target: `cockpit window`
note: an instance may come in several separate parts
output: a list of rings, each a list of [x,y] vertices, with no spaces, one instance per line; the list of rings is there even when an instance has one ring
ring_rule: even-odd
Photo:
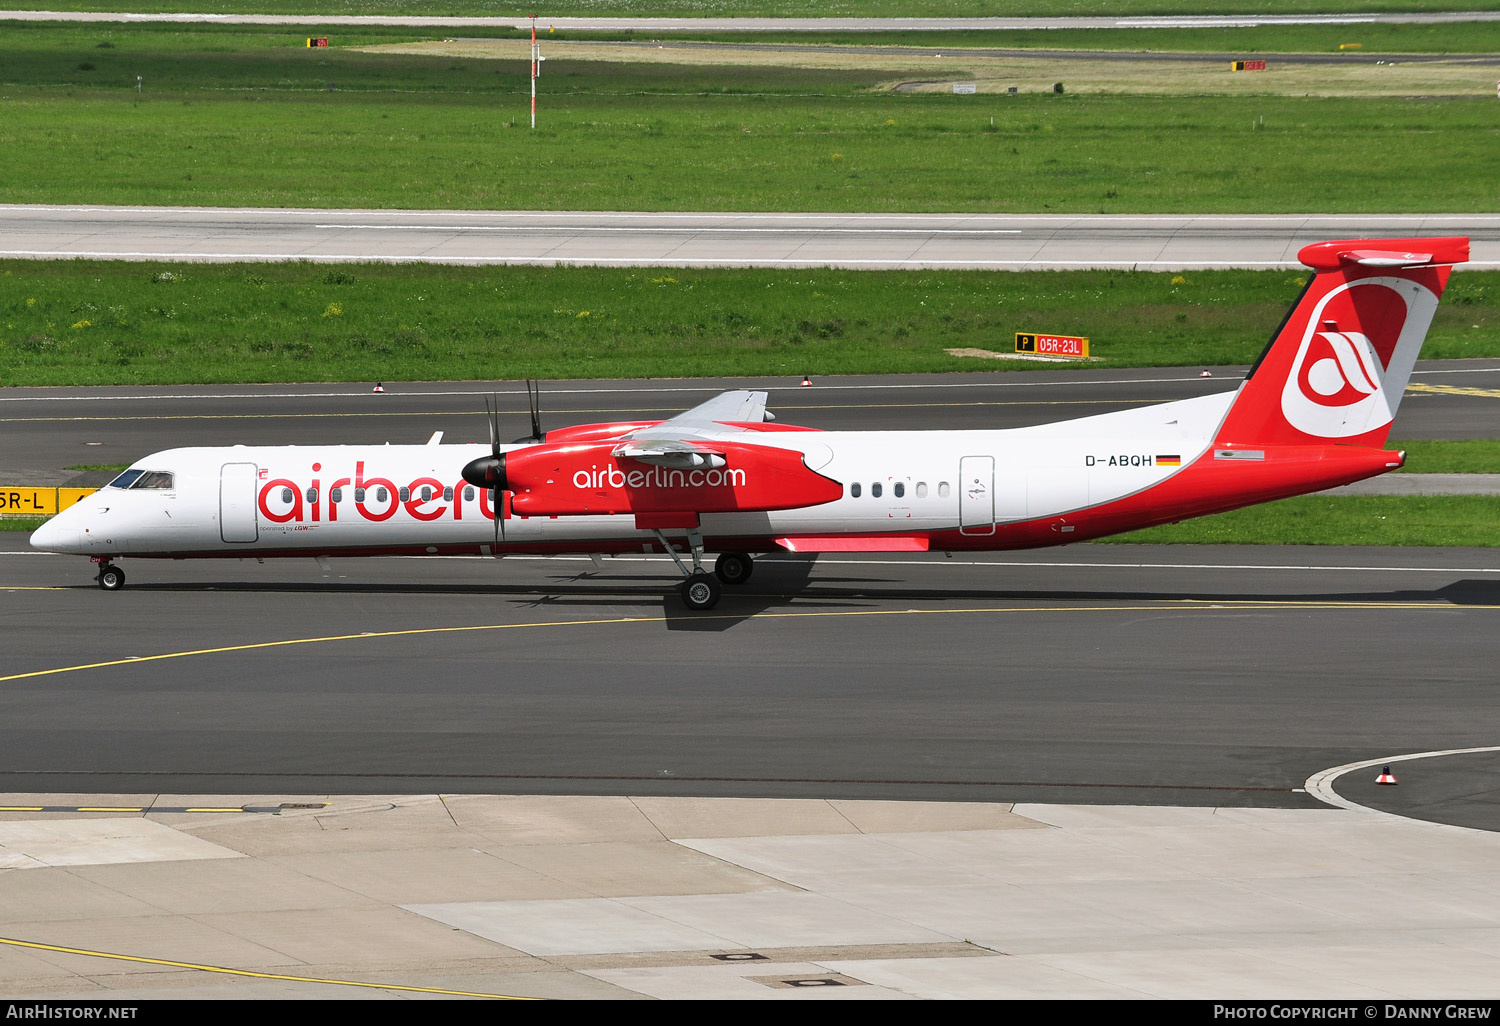
[[[125,489],[130,487],[145,472],[138,469],[132,469],[124,472],[109,483],[108,487]]]
[[[145,471],[132,487],[138,489],[173,490],[174,486],[174,475],[170,472],[159,472]]]
[[[108,487],[128,489],[174,490],[174,473],[136,469],[132,469],[124,472],[111,482]]]

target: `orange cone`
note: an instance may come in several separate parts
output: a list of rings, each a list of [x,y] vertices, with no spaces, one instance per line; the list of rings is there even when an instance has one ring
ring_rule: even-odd
[[[1200,373],[1200,378],[1207,378],[1212,376],[1209,370],[1206,369]]]
[[[812,384],[810,376],[804,376],[801,382],[801,387],[810,387]]]
[[[1389,765],[1383,767],[1382,771],[1377,778],[1376,783],[1383,785],[1396,785],[1397,781],[1392,773]]]
[[[375,393],[382,393],[385,391],[382,383],[377,383],[372,391]]]

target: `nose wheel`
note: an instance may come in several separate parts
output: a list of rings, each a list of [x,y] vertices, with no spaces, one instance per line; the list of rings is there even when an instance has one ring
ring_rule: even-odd
[[[122,589],[125,583],[125,575],[122,569],[105,562],[100,567],[96,580],[100,588],[107,591],[116,591]]]

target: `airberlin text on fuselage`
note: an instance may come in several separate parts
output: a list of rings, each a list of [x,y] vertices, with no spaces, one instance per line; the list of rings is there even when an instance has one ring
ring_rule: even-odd
[[[746,471],[738,468],[681,470],[652,466],[640,470],[622,471],[619,467],[612,466],[605,469],[578,470],[573,477],[574,486],[580,489],[617,488],[732,487],[743,487],[746,483]]]
[[[417,477],[400,489],[390,477],[366,476],[366,462],[356,461],[354,474],[326,481],[317,475],[304,484],[285,477],[271,478],[269,469],[261,469],[257,502],[260,515],[272,523],[302,523],[337,522],[342,507],[347,517],[348,503],[342,500],[342,489],[353,486],[353,510],[362,519],[378,523],[391,519],[402,506],[414,520],[435,522],[451,512],[454,520],[462,519],[465,483],[461,480],[450,487],[434,476]],[[578,470],[571,480],[577,489],[744,487],[747,477],[745,469],[736,468],[680,470],[653,466],[626,471],[612,465],[603,469]],[[477,496],[481,519],[494,520],[489,490],[480,488]],[[311,465],[315,476],[322,472],[322,463]]]
[[[403,501],[397,486],[389,477],[366,477],[364,461],[357,461],[353,477],[339,477],[328,482],[326,493],[321,478],[315,476],[305,486],[287,478],[269,478],[269,470],[261,469],[259,473],[263,482],[258,493],[259,513],[272,523],[337,522],[341,506],[347,511],[348,503],[331,500],[335,491],[352,485],[354,489],[354,511],[364,520],[379,522],[387,521],[403,506],[414,519],[426,522],[436,521],[449,512],[449,506],[444,497],[446,485],[436,477],[426,476],[415,478],[407,487],[408,498]],[[451,489],[453,519],[462,519],[464,483],[461,479]],[[489,500],[489,490],[480,488],[477,492],[481,518],[495,519]],[[273,509],[271,503],[278,491],[284,489],[291,497],[278,503],[284,509]],[[311,468],[315,475],[322,470],[322,463],[314,463]],[[422,498],[423,487],[431,489],[430,497]]]

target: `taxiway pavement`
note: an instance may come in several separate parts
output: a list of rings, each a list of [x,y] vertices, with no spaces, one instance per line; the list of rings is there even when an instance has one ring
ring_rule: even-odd
[[[1000,215],[467,211],[369,211],[242,208],[173,208],[82,205],[2,205],[0,209],[0,257],[35,259],[85,258],[172,261],[271,261],[284,260],[624,266],[837,267],[856,269],[934,268],[1023,270],[1101,268],[1180,270],[1207,268],[1295,268],[1300,247],[1329,239],[1464,235],[1473,239],[1470,269],[1500,268],[1500,214],[1326,215]]]

